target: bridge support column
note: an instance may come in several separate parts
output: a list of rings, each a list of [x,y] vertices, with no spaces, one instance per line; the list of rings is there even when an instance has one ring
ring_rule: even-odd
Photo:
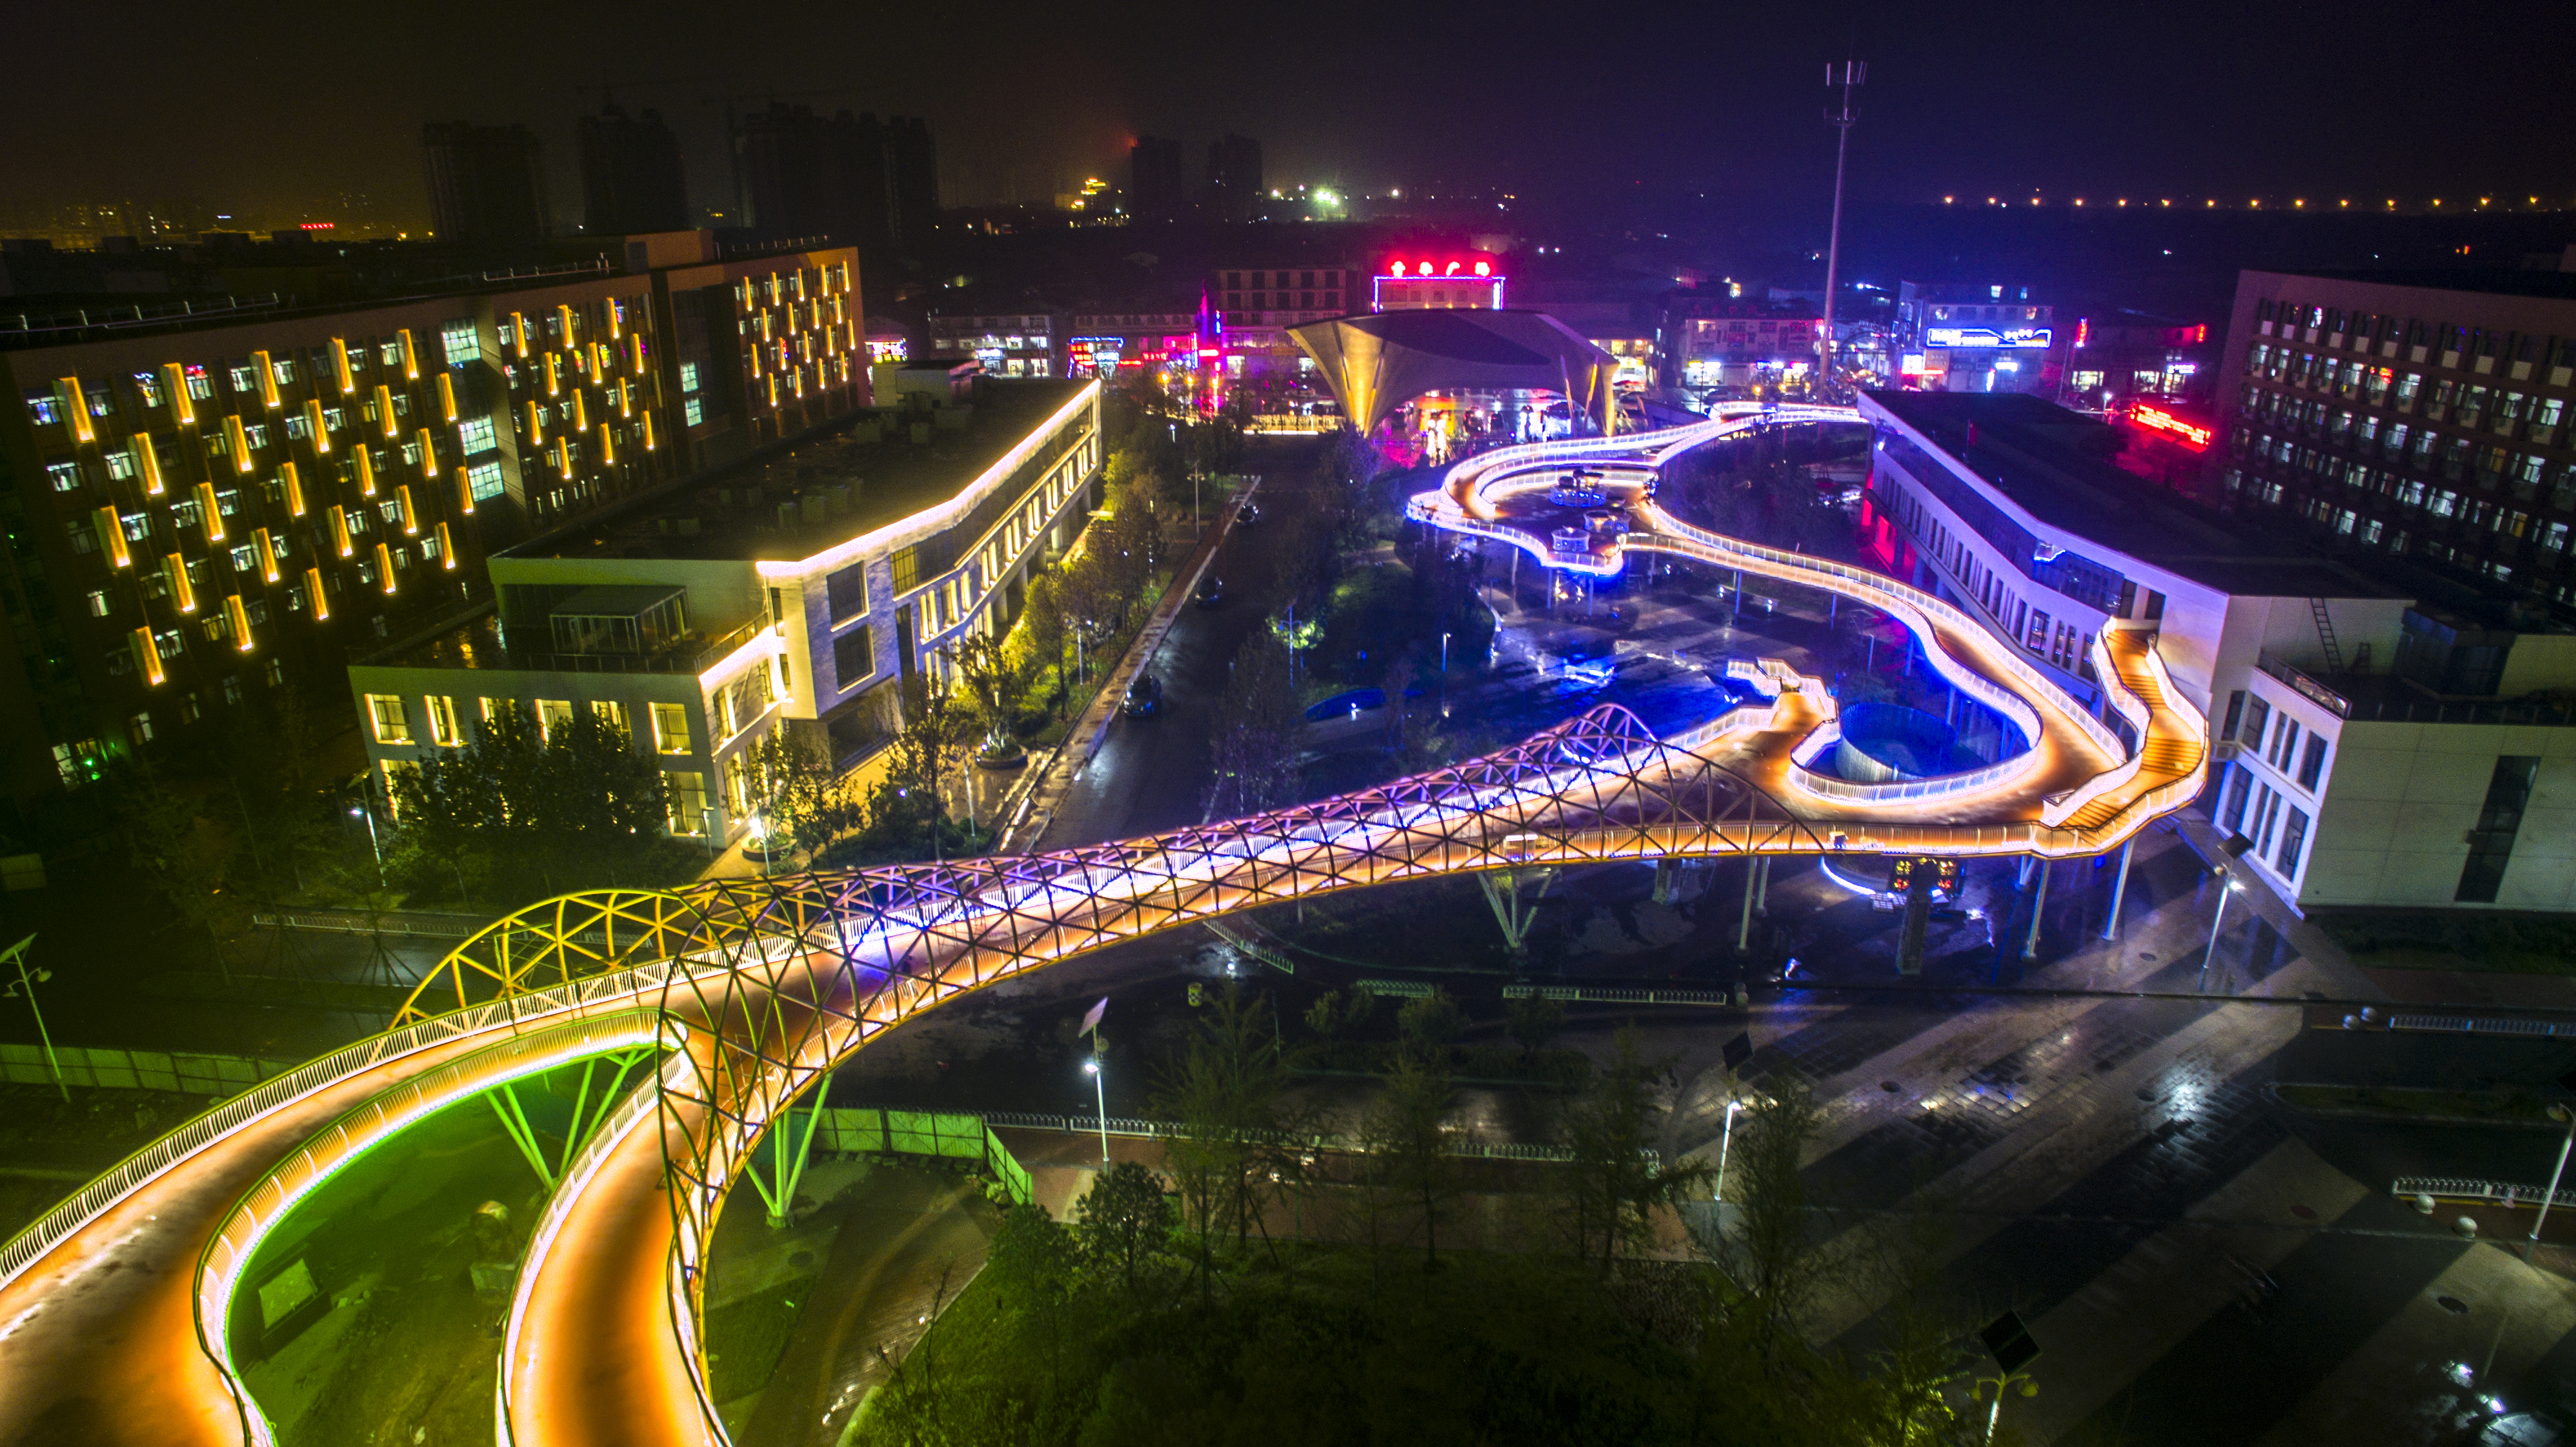
[[[1926,947],[1929,917],[1938,870],[1923,867],[1923,860],[1908,870],[1906,898],[1899,943],[1898,968],[1901,976],[1919,976]]]
[[[1767,918],[1767,890],[1774,860],[1772,856],[1763,856],[1760,861],[1760,868],[1755,907],[1757,914]]]
[[[2039,938],[2050,875],[2051,861],[2040,860],[2036,888],[2033,894],[2030,925],[2021,952],[2021,957],[2025,962],[2034,959]]]
[[[2102,938],[2108,940],[2116,938],[2136,839],[2134,833],[2122,847],[2110,910],[2103,929]]]
[[[1757,877],[1761,862],[1758,857],[1748,857],[1737,948],[1738,955],[1749,953],[1750,930],[1754,909]]]

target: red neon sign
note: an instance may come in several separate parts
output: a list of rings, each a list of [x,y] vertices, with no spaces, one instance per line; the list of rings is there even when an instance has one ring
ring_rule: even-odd
[[[1439,261],[1427,259],[1418,261],[1394,260],[1389,262],[1384,275],[1396,278],[1432,278],[1458,275],[1463,271],[1478,278],[1492,278],[1495,274],[1493,263],[1488,257]]]
[[[2131,410],[2131,422],[2141,427],[2167,433],[2195,450],[2205,450],[2214,438],[2214,429],[2186,421],[2163,409],[2136,403]]]
[[[325,222],[308,222],[299,224],[299,229],[310,231],[335,229],[335,223]]]

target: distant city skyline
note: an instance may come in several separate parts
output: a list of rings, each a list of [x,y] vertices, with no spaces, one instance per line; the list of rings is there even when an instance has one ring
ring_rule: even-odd
[[[1319,11],[1289,29],[1192,7],[1146,6],[1110,25],[1076,7],[1016,14],[963,34],[941,14],[832,12],[723,25],[646,8],[603,30],[590,16],[464,0],[389,36],[273,11],[251,23],[148,0],[139,9],[37,11],[19,34],[26,54],[133,57],[115,66],[65,65],[23,77],[0,102],[13,145],[0,211],[119,198],[200,198],[222,210],[289,211],[342,191],[366,191],[387,214],[427,220],[419,128],[442,121],[529,125],[539,136],[559,222],[580,214],[575,124],[605,101],[660,110],[680,139],[693,212],[732,208],[725,113],[779,97],[830,110],[927,116],[937,139],[945,204],[1040,203],[1089,175],[1121,183],[1137,135],[1174,137],[1193,159],[1229,132],[1260,142],[1271,186],[1324,182],[1360,191],[1439,184],[1699,190],[1769,206],[1812,206],[1829,179],[1830,133],[1821,120],[1823,64],[1853,50],[1872,61],[1852,150],[1854,196],[1884,201],[1938,196],[2547,196],[2552,160],[2576,145],[2576,117],[2547,102],[2576,29],[2565,8],[2508,0],[2319,31],[2312,11],[2273,3],[2131,15],[2019,10],[1985,24],[1881,2],[1830,12],[1627,18],[1608,26],[1533,27],[1487,10],[1407,11],[1404,29],[1453,37],[1444,47],[1387,44],[1385,11]],[[2462,96],[2439,108],[2405,98]]]

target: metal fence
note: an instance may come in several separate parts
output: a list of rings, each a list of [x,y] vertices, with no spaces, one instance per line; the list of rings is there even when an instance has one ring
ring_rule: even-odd
[[[848,1154],[883,1152],[981,1161],[989,1175],[1002,1182],[1014,1201],[1025,1204],[1034,1199],[1029,1174],[989,1128],[988,1117],[970,1113],[913,1111],[869,1108],[825,1108],[813,1139],[817,1148]]]
[[[2391,1030],[2504,1035],[2540,1038],[2576,1038],[2576,1021],[2499,1017],[2474,1017],[2413,1014],[2392,1014],[2389,1021]]]
[[[75,1086],[173,1091],[222,1097],[234,1095],[264,1080],[293,1070],[296,1063],[190,1052],[163,1052],[58,1046],[51,1053],[59,1064],[61,1083]],[[57,1078],[42,1048],[36,1045],[0,1043],[0,1081],[16,1084],[53,1084]]]
[[[2398,1197],[2429,1196],[2439,1200],[2469,1201],[2511,1205],[2536,1205],[2545,1191],[2541,1186],[2504,1183],[2469,1178],[2432,1177],[2397,1178],[2392,1184],[2391,1195]],[[2576,1207],[2576,1188],[2558,1190],[2552,1199],[2553,1207]]]

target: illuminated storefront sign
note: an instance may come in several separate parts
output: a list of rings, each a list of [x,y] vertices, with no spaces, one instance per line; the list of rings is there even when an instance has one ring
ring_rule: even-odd
[[[1126,340],[1123,336],[1077,337],[1068,339],[1068,376],[1079,377],[1114,372],[1124,359]]]
[[[1372,279],[1372,309],[1504,309],[1505,281],[1490,256],[1424,257],[1419,256],[1390,258]]]
[[[2193,450],[2205,450],[2214,438],[2214,429],[2187,421],[2160,408],[2140,404],[2132,407],[2130,417],[2134,425],[2168,434]]]
[[[1927,348],[2021,348],[2044,349],[2051,345],[2052,332],[2045,328],[2028,328],[2001,330],[1978,328],[1932,327],[1924,331],[1924,343]]]

